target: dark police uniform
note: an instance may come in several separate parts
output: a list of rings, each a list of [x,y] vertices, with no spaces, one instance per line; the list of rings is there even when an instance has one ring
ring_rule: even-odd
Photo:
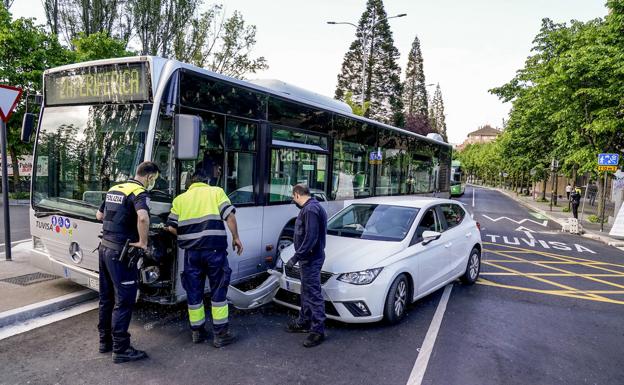
[[[117,353],[124,352],[130,345],[130,336],[128,329],[138,289],[138,271],[135,265],[129,267],[127,261],[120,262],[119,257],[127,239],[132,243],[140,241],[137,226],[137,211],[142,209],[149,212],[148,201],[148,195],[143,185],[132,178],[128,182],[114,186],[108,191],[100,209],[104,215],[103,224],[103,236],[99,251],[99,322],[98,327],[101,343],[113,344],[113,351]]]
[[[184,261],[184,270],[181,278],[182,284],[187,293],[188,311],[191,330],[203,330],[205,324],[204,295],[206,275],[208,276],[211,294],[211,309],[213,329],[215,334],[222,334],[228,331],[228,306],[226,297],[232,271],[229,267],[227,256],[227,235],[224,222],[230,214],[235,213],[235,209],[222,188],[199,182],[192,184],[187,191],[174,199],[168,221],[168,225],[177,229],[178,246],[185,250]]]
[[[324,306],[324,301],[321,290],[320,274],[325,257],[324,249],[326,244],[327,214],[319,202],[314,198],[310,198],[302,207],[295,223],[294,241],[295,253],[291,263],[299,262],[301,273],[301,308],[297,322],[300,326],[309,327],[311,332],[324,334],[325,311]]]

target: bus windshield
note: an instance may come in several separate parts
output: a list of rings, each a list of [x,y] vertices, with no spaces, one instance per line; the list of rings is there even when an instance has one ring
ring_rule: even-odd
[[[33,184],[33,202],[35,210],[57,212],[93,219],[108,189],[113,185],[127,180],[144,157],[144,149],[152,106],[141,104],[102,104],[46,107],[43,113],[35,151],[35,174]]]

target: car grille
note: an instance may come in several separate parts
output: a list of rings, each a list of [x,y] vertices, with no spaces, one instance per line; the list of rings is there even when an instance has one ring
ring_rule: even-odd
[[[288,268],[290,267],[285,266],[284,270],[287,277],[295,279],[301,281],[301,275],[300,268],[296,267]],[[334,274],[327,272],[323,272],[322,270],[321,275],[321,285],[325,284],[332,276]]]
[[[275,297],[276,300],[290,304],[296,306],[301,306],[301,302],[300,295],[280,288],[276,294]],[[325,314],[339,317],[340,315],[335,307],[332,302],[328,301],[324,301],[325,305]]]

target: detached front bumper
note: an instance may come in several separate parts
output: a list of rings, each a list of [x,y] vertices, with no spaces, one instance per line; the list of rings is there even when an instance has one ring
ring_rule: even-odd
[[[325,311],[327,318],[347,323],[367,323],[380,321],[383,317],[386,288],[378,278],[372,283],[368,285],[354,285],[342,282],[337,280],[338,275],[331,275],[322,285],[322,292],[325,303]],[[299,310],[300,306],[301,283],[299,279],[288,276],[282,272],[275,271],[275,275],[279,275],[279,289],[272,300],[281,305],[294,309]]]

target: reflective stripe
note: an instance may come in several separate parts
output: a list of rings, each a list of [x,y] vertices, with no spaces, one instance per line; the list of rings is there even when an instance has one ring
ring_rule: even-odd
[[[204,230],[204,231],[197,233],[186,234],[178,235],[178,240],[191,240],[201,238],[205,236],[226,236],[227,234],[225,230]]]
[[[205,221],[214,220],[218,220],[219,222],[222,218],[218,215],[214,215],[210,214],[202,217],[184,220],[178,222],[178,226],[180,227],[188,225],[197,224],[201,223]]]
[[[116,185],[110,188],[107,192],[120,192],[125,195],[128,196],[134,193],[136,195],[140,194],[140,193],[145,191],[145,188],[136,182],[131,181]]]
[[[178,215],[173,213],[170,213],[168,219],[169,217],[169,220],[177,221],[178,219]]]
[[[131,285],[136,283],[136,281],[132,280],[134,281],[126,281],[120,283],[123,285]]]
[[[230,213],[235,210],[234,206],[230,205],[222,212],[221,217],[224,221],[227,218]]]
[[[220,212],[224,210],[229,204],[230,206],[230,202],[224,202],[219,205],[219,210]]]
[[[204,306],[203,303],[198,303],[200,304],[188,304],[188,308],[191,309],[199,309],[203,307]]]
[[[222,324],[227,323],[228,319],[228,306],[226,302],[224,305],[220,306],[215,306],[213,303],[212,310],[212,316],[213,324]]]
[[[204,306],[205,305],[202,304],[198,305],[188,305],[189,320],[192,326],[202,325],[205,321],[205,315]],[[195,306],[200,306],[196,308],[195,307]]]

